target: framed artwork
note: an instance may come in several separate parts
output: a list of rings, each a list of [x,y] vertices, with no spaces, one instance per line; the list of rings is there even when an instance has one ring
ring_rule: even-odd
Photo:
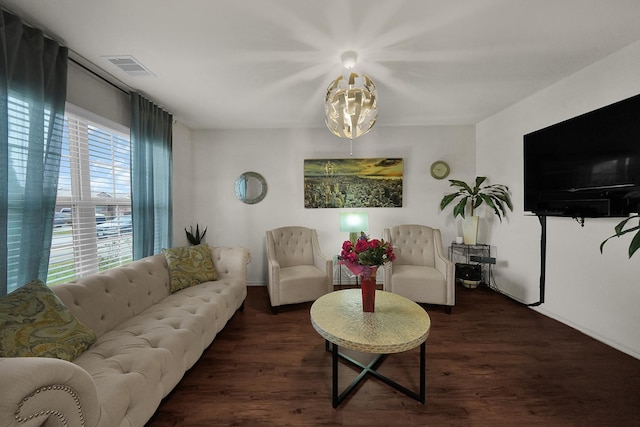
[[[398,158],[366,158],[360,159],[349,158],[345,159],[304,159],[304,202],[305,208],[361,208],[384,207],[402,207],[403,181],[403,160]]]

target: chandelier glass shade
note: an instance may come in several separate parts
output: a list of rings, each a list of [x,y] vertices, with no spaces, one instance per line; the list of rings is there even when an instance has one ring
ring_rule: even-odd
[[[367,133],[375,124],[377,117],[377,93],[375,84],[367,75],[350,72],[347,76],[342,75],[335,79],[328,87],[325,102],[326,124],[330,131],[337,136],[342,138],[355,139]]]

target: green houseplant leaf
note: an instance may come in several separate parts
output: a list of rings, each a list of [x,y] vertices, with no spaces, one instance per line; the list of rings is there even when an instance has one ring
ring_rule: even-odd
[[[205,236],[207,231],[207,226],[200,234],[199,226],[197,223],[195,233],[192,226],[190,226],[190,231],[188,231],[185,227],[185,231],[187,239],[191,245],[200,245],[203,240]]]
[[[513,206],[511,201],[508,187],[500,184],[484,185],[487,178],[481,176],[475,178],[475,183],[473,187],[463,181],[450,179],[450,186],[458,189],[456,192],[444,195],[440,203],[440,209],[443,210],[454,201],[459,200],[453,209],[454,218],[458,216],[465,218],[468,203],[470,207],[470,215],[473,216],[476,209],[484,203],[492,210],[501,222],[506,213],[506,207],[513,212]]]
[[[633,237],[629,246],[628,253],[630,259],[639,248],[640,250],[640,221],[638,225],[632,226],[629,228],[625,228],[629,222],[634,219],[640,219],[640,214],[636,214],[627,218],[623,220],[614,227],[614,234],[603,241],[600,245],[600,251],[602,254],[605,243],[614,237],[618,238],[628,233],[635,232],[635,234]]]

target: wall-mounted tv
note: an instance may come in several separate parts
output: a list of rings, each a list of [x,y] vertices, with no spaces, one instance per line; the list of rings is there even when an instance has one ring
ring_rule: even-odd
[[[525,135],[524,136],[524,210],[538,215],[551,216],[564,216],[580,218],[591,217],[623,217],[640,210],[640,94]]]

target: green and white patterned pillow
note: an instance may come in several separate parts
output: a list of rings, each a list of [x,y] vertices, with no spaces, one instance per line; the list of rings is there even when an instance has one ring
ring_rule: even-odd
[[[170,278],[170,290],[172,293],[185,288],[196,285],[203,282],[217,280],[217,274],[214,267],[210,248],[207,243],[195,246],[171,248],[162,250],[169,266]]]
[[[35,280],[4,296],[0,297],[0,357],[44,357],[57,358],[69,361],[73,360],[96,341],[96,334],[90,329],[77,320],[51,289],[39,280]]]

